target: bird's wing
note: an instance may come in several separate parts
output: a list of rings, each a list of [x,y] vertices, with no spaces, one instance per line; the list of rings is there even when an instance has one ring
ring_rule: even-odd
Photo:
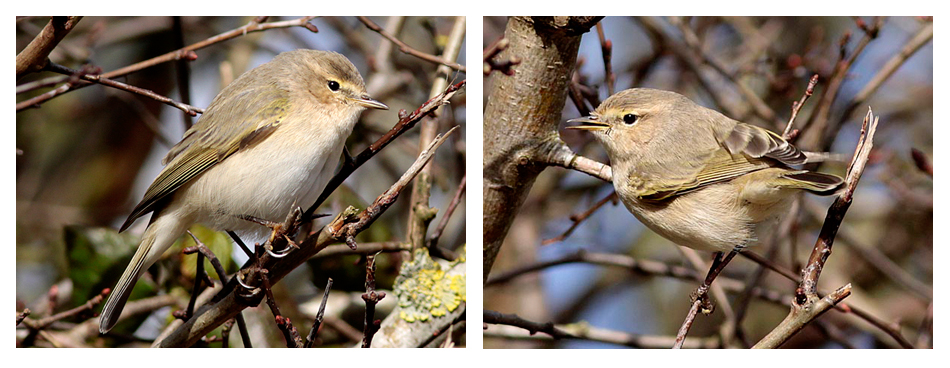
[[[150,186],[141,202],[136,206],[120,229],[124,231],[136,219],[159,208],[159,204],[183,185],[240,150],[251,146],[263,140],[276,130],[286,115],[288,104],[288,99],[277,91],[274,96],[263,96],[261,91],[243,91],[224,103],[216,105],[213,101],[212,106],[192,128],[187,131],[182,141],[172,148],[162,163],[169,163]],[[210,121],[218,121],[218,126],[210,127]]]
[[[662,182],[649,185],[640,185],[640,190],[636,192],[641,199],[659,201],[696,190],[709,185],[730,180],[748,173],[770,167],[803,164],[806,158],[803,153],[780,136],[768,130],[744,123],[737,123],[733,129],[722,137],[718,137],[719,146],[707,153],[702,165],[695,165],[692,171],[683,175],[676,175],[672,179],[664,178]],[[631,178],[631,182],[644,181],[643,178]]]

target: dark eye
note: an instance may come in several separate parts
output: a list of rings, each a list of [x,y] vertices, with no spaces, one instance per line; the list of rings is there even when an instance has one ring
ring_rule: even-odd
[[[337,91],[340,89],[340,85],[338,82],[334,81],[329,81],[328,84],[328,88],[332,91]]]
[[[633,114],[627,114],[623,116],[623,120],[626,125],[632,125],[637,122],[638,116],[634,114]]]

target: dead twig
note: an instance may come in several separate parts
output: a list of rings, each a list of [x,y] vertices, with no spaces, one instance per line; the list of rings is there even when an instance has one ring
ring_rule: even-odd
[[[394,44],[398,46],[401,52],[408,54],[429,62],[444,65],[461,72],[466,72],[465,66],[427,53],[422,52],[411,47],[392,35],[389,34],[379,26],[373,22],[368,18],[364,16],[358,16],[357,18],[369,29],[379,34]]]

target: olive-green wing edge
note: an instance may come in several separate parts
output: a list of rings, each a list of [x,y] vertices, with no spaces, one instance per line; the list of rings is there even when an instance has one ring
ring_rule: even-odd
[[[751,172],[775,166],[769,159],[774,160],[784,165],[797,165],[805,162],[806,157],[803,153],[780,136],[775,133],[762,128],[739,122],[724,139],[720,139],[721,148],[713,152],[707,163],[696,175],[694,180],[667,187],[659,187],[649,188],[638,193],[639,198],[654,201],[661,201],[674,196],[684,194],[712,184],[723,182]]]
[[[279,99],[271,103],[269,107],[262,110],[255,118],[259,118],[261,123],[258,128],[239,139],[233,139],[220,150],[208,149],[187,150],[173,160],[159,175],[147,190],[145,195],[120,228],[120,232],[124,231],[138,218],[156,209],[156,205],[186,183],[238,151],[256,144],[272,134],[286,115],[286,100]]]

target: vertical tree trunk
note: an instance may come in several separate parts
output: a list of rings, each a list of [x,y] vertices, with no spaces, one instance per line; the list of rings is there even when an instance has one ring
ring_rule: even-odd
[[[511,17],[507,24],[505,34],[511,45],[500,56],[503,60],[514,55],[523,61],[514,68],[515,74],[511,77],[496,72],[488,83],[490,90],[484,115],[483,178],[483,244],[484,268],[483,281],[487,278],[495,259],[512,222],[537,176],[547,166],[541,159],[547,152],[563,145],[558,136],[557,129],[565,102],[571,75],[574,69],[581,36],[597,23],[601,17]]]

